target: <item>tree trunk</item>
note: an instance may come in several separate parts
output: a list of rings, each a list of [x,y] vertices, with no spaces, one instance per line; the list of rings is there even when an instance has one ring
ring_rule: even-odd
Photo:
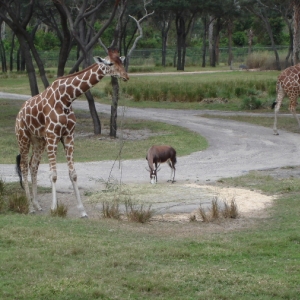
[[[214,25],[215,21],[213,17],[211,16],[210,15],[209,22],[210,20],[208,32],[209,46],[209,50],[210,66],[215,67],[215,57],[214,36]]]
[[[112,91],[112,103],[111,108],[110,127],[110,136],[116,138],[117,134],[117,111],[118,107],[119,91],[119,83],[117,78],[113,77],[111,77]]]
[[[231,71],[232,69],[233,58],[232,45],[232,38],[233,24],[232,20],[229,20],[228,23],[228,66],[230,66]]]
[[[297,1],[293,1],[293,16],[294,32],[293,37],[294,35],[293,44],[293,63],[294,65],[298,63],[299,61],[299,37],[300,31],[299,33],[300,19],[300,3]]]
[[[38,84],[37,83],[35,70],[32,59],[29,46],[28,46],[27,42],[22,34],[19,35],[17,34],[18,39],[20,44],[20,48],[22,49],[21,53],[24,55],[27,73],[28,75],[30,85],[31,93],[32,96],[39,94]]]
[[[177,70],[184,70],[184,60],[183,56],[184,54],[185,40],[185,21],[183,17],[181,16],[177,16],[176,18],[176,22],[177,40]]]
[[[162,66],[165,67],[166,67],[166,53],[167,45],[166,47],[167,41],[167,34],[164,30],[164,26],[161,31],[162,35]]]
[[[206,16],[202,18],[204,28],[203,32],[202,45],[202,67],[205,67],[206,65],[206,44],[207,28],[207,18]]]
[[[63,8],[59,2],[53,1],[55,2],[53,2],[59,13],[60,14],[61,24],[63,36],[61,41],[61,45],[59,54],[57,72],[57,77],[60,77],[64,75],[64,71],[65,67],[70,51],[71,47],[70,48],[71,42],[71,36],[70,32],[68,28],[67,16]]]
[[[0,54],[1,58],[2,72],[6,72],[5,73],[7,72],[7,68],[6,57],[5,50],[1,36],[0,37]]]
[[[274,40],[272,29],[269,22],[267,18],[262,15],[260,16],[265,24],[268,34],[270,38],[271,44],[271,46],[273,50],[275,55],[276,63],[277,70],[281,70],[280,61],[278,53]]]
[[[94,99],[92,95],[90,90],[86,92],[85,95],[88,102],[90,113],[93,121],[94,129],[94,134],[101,134],[101,123],[97,113],[95,104]]]
[[[12,39],[10,53],[10,71],[13,71],[13,54],[15,43],[15,35],[13,32],[12,37]]]

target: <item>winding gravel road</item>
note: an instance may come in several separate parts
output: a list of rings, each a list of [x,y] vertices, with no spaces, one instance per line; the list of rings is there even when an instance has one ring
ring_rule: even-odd
[[[205,151],[197,152],[187,156],[178,157],[176,180],[180,182],[188,181],[202,183],[209,181],[213,182],[224,177],[236,177],[253,170],[261,170],[279,167],[298,165],[300,160],[300,138],[299,134],[290,133],[280,130],[280,136],[275,136],[272,129],[240,122],[202,117],[205,113],[220,114],[220,112],[204,111],[149,109],[140,109],[119,107],[119,115],[124,113],[126,117],[130,117],[164,122],[169,124],[182,126],[202,135],[208,140],[209,146]],[[78,183],[81,188],[93,188],[100,178],[107,179],[110,173],[116,178],[122,177],[123,183],[145,183],[149,181],[149,176],[145,169],[146,165],[146,159],[123,160],[119,169],[119,164],[112,161],[81,163],[75,163],[78,176]],[[64,162],[63,164],[58,164],[58,174],[57,189],[63,191],[70,188],[67,166]],[[0,165],[0,177],[9,182],[18,180],[14,165]],[[49,187],[49,169],[48,164],[42,164],[39,169],[38,184]],[[159,175],[159,181],[168,180],[170,174],[167,166],[163,165]],[[27,100],[29,96],[0,93],[0,98],[22,99]],[[73,105],[74,108],[88,110],[88,102],[76,100]],[[96,104],[98,112],[110,113],[110,105]],[[235,114],[227,112],[223,114]],[[68,187],[64,184],[68,181]]]

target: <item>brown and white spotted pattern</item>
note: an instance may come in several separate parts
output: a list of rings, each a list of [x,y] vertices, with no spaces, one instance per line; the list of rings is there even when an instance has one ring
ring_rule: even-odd
[[[94,58],[96,63],[80,72],[59,78],[52,83],[48,88],[38,95],[33,97],[26,101],[17,116],[16,121],[15,130],[19,146],[20,156],[20,161],[19,165],[22,175],[20,179],[22,184],[22,178],[23,176],[25,192],[30,204],[30,212],[34,212],[34,209],[42,210],[37,199],[37,177],[38,167],[43,153],[46,148],[49,161],[50,169],[50,179],[52,186],[52,202],[51,209],[57,208],[56,187],[57,174],[56,163],[57,144],[61,141],[64,145],[68,166],[70,179],[73,185],[78,207],[81,217],[86,217],[87,215],[81,200],[77,183],[77,175],[75,170],[73,157],[74,143],[74,131],[76,123],[76,118],[72,108],[72,102],[79,96],[87,91],[101,80],[106,75],[119,77],[126,81],[129,79],[123,65],[123,58],[120,58],[117,50],[109,50],[108,56],[104,59],[97,57]],[[30,194],[28,182],[28,173],[30,169],[32,184],[32,199]],[[32,148],[32,155],[29,162],[29,152],[31,146]]]
[[[297,103],[297,99],[300,94],[300,64],[286,68],[278,77],[276,88],[277,94],[276,102],[274,104],[274,111],[275,113],[273,130],[275,135],[278,135],[277,126],[277,116],[282,103],[283,98],[288,95],[289,101],[289,109],[297,121],[300,129],[300,122],[296,112]]]

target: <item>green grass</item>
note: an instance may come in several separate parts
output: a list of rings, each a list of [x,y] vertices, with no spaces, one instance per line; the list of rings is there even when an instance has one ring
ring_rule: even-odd
[[[236,121],[249,123],[253,124],[270,128],[272,130],[274,122],[274,117],[272,113],[269,117],[267,116],[233,116],[211,115],[205,114],[200,117],[213,118],[217,118],[229,120],[234,120]],[[277,120],[277,127],[279,132],[279,134],[281,130],[283,130],[295,133],[299,133],[299,129],[298,124],[294,117],[291,116],[293,115],[287,116],[280,116],[280,113]],[[281,111],[285,113],[288,113],[288,107],[286,104]]]
[[[280,192],[280,196],[269,210],[269,217],[265,219],[258,218],[233,229],[227,230],[231,223],[209,225],[198,222],[183,223],[169,222],[153,222],[148,225],[108,219],[92,220],[68,219],[10,214],[0,216],[0,266],[0,279],[1,299],[175,299],[297,299],[300,292],[300,245],[299,222],[300,206],[298,205],[299,191],[287,191],[279,180],[253,173],[253,174],[233,180],[223,180],[223,185],[249,186],[255,181],[264,193]]]
[[[236,220],[219,224],[203,224],[199,222],[182,223],[172,222],[152,222],[148,224],[138,224],[122,221],[104,219],[94,220],[90,219],[52,218],[48,216],[29,216],[13,214],[0,214],[0,281],[1,299],[186,299],[273,299],[298,299],[300,292],[300,228],[299,221],[300,209],[299,202],[300,182],[299,178],[274,179],[270,176],[264,176],[257,172],[251,172],[249,175],[237,178],[222,179],[218,184],[222,186],[234,186],[259,189],[264,193],[277,196],[273,206],[268,209],[268,217]],[[17,151],[13,127],[16,114],[21,104],[21,101],[0,100],[0,131],[1,139],[0,152],[6,163],[14,163],[14,158]],[[131,129],[150,128],[151,132],[162,131],[165,135],[152,137],[148,143],[170,141],[177,143],[181,154],[206,145],[198,141],[187,148],[179,146],[182,139],[190,133],[173,126],[131,120],[124,125]],[[78,137],[75,141],[75,159],[88,160],[89,152],[98,160],[108,143],[111,153],[113,148],[119,149],[118,141],[99,140],[95,137]],[[77,111],[79,132],[90,133],[92,126],[87,112]],[[133,151],[141,146],[139,152],[143,158],[145,152],[141,145],[130,142],[133,146],[123,153]],[[189,144],[195,137],[192,133],[189,140],[183,141]],[[9,185],[8,191],[13,191],[16,187]],[[100,118],[107,124],[107,115]],[[272,122],[273,118],[260,118]],[[230,81],[230,74],[224,78]],[[86,148],[90,143],[92,148]],[[1,79],[0,84],[5,85]]]
[[[118,120],[123,122],[123,125],[119,124],[118,132],[121,132],[122,128],[132,130],[133,134],[135,130],[147,130],[155,135],[145,139],[125,141],[122,150],[121,159],[133,159],[144,158],[149,147],[154,144],[170,144],[177,150],[178,156],[186,155],[196,151],[202,150],[207,147],[207,143],[205,139],[197,134],[177,126],[173,126],[162,123],[128,119],[124,120],[119,116]],[[104,135],[93,135],[93,126],[92,121],[88,112],[75,110],[77,121],[77,125],[75,133],[75,146],[74,157],[76,162],[80,162],[118,159],[120,148],[123,142],[122,139],[111,139]],[[23,102],[24,101],[6,100],[0,100],[0,133],[1,137],[0,152],[0,164],[9,163],[15,163],[15,159],[18,152],[18,148],[14,130],[15,118]],[[66,162],[66,160],[62,145],[59,143],[57,161],[60,162]],[[100,116],[104,130],[109,126],[109,116],[102,114]],[[44,163],[49,162],[45,152],[42,161]]]

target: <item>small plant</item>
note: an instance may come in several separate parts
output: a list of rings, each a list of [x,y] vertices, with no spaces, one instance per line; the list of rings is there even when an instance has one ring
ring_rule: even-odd
[[[153,215],[154,211],[152,210],[151,209],[151,205],[149,205],[148,209],[144,209],[143,205],[142,204],[139,208],[134,205],[130,199],[126,199],[128,200],[125,200],[125,204],[126,214],[129,221],[141,223],[145,223],[149,221]]]
[[[215,197],[212,201],[212,205],[210,211],[212,220],[213,219],[219,219],[220,215],[220,208],[218,204],[218,199]]]
[[[243,99],[241,107],[242,109],[246,109],[252,110],[257,109],[262,107],[262,102],[254,96],[250,96]]]
[[[120,219],[121,215],[119,208],[119,203],[116,201],[115,200],[112,204],[107,201],[103,201],[102,204],[102,216],[105,218]]]
[[[235,219],[239,216],[237,206],[234,198],[233,197],[229,204],[227,201],[224,201],[224,208],[222,212],[224,218],[230,218]]]
[[[209,222],[210,220],[210,219],[205,210],[202,206],[201,208],[201,204],[200,207],[198,211],[199,214],[201,219],[202,219],[203,222]]]
[[[29,210],[29,204],[25,194],[21,194],[15,193],[13,194],[8,196],[8,209],[11,211],[22,214],[28,214]]]
[[[203,222],[211,222],[218,219],[222,218],[229,218],[234,219],[238,218],[239,215],[237,206],[235,201],[233,197],[229,204],[227,201],[223,201],[223,207],[222,207],[218,204],[218,200],[219,199],[215,198],[212,201],[212,205],[210,209],[208,209],[208,211],[204,210],[200,204],[200,208],[198,209],[198,213]]]
[[[68,208],[63,204],[59,204],[58,202],[57,208],[53,210],[51,209],[50,215],[53,217],[66,217]]]
[[[3,212],[5,210],[6,202],[4,197],[5,189],[5,185],[3,180],[1,178],[0,180],[0,212]]]
[[[3,195],[5,191],[5,184],[3,180],[1,178],[0,181],[0,195]]]

